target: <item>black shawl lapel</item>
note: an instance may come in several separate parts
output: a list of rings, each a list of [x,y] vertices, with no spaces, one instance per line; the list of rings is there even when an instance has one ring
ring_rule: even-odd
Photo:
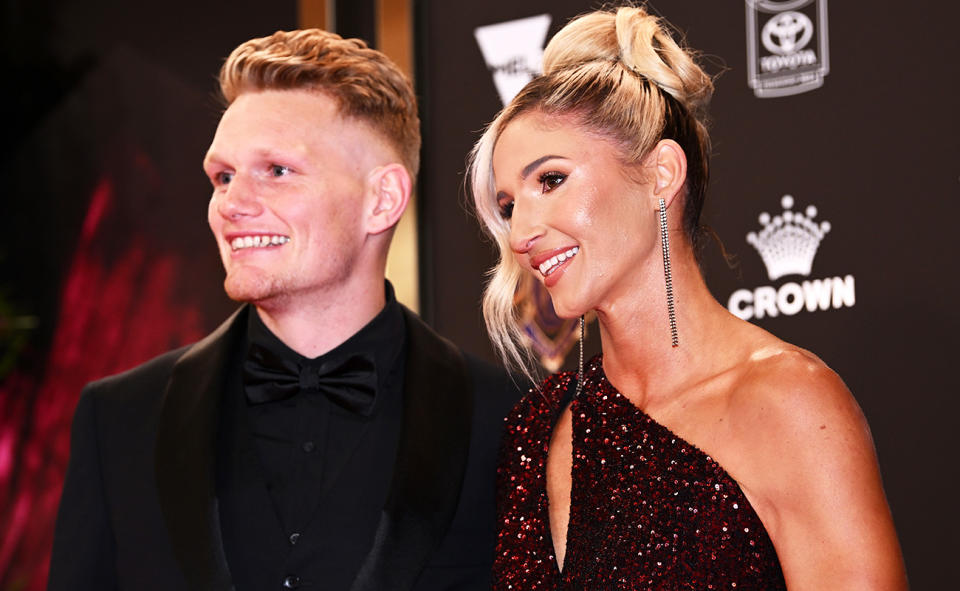
[[[164,396],[158,428],[155,456],[155,470],[159,500],[174,554],[182,569],[191,590],[229,590],[233,588],[223,545],[219,520],[218,502],[215,492],[215,466],[218,413],[225,369],[233,348],[242,336],[249,307],[245,305],[215,331],[186,351],[173,368]]]
[[[404,412],[397,458],[389,493],[372,547],[351,587],[351,591],[397,591],[411,589],[434,549],[438,547],[452,520],[457,506],[468,456],[473,404],[472,386],[462,354],[456,347],[435,333],[414,314],[404,307],[407,339],[407,355],[404,384]]]

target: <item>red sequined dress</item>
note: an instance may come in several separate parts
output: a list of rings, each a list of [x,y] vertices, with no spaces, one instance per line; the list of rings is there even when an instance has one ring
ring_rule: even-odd
[[[495,590],[551,590],[650,589],[661,590],[774,590],[786,588],[776,552],[761,522],[735,481],[711,458],[652,419],[625,398],[606,380],[599,355],[586,367],[583,392],[572,402],[573,432],[573,458],[570,518],[563,573],[558,569],[549,524],[546,479],[547,452],[551,430],[575,388],[576,373],[554,374],[543,383],[540,392],[532,391],[508,414],[498,470],[498,543],[493,573]]]

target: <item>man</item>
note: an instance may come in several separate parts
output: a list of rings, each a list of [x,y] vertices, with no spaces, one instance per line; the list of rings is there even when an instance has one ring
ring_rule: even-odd
[[[75,414],[68,472],[56,530],[49,589],[364,589],[487,589],[494,542],[493,489],[500,424],[518,394],[506,374],[466,356],[397,303],[383,273],[391,234],[408,202],[418,163],[420,136],[414,95],[408,81],[385,56],[356,41],[317,30],[304,30],[252,40],[236,48],[222,68],[219,81],[228,105],[203,165],[214,187],[207,216],[226,269],[225,289],[231,298],[247,303],[206,339],[86,387]]]

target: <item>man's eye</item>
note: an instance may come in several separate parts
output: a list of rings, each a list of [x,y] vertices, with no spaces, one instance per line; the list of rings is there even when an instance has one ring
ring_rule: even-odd
[[[290,168],[285,166],[279,165],[271,165],[270,171],[272,175],[276,177],[285,176],[291,172]]]
[[[544,192],[548,192],[560,185],[565,181],[567,175],[557,172],[547,172],[542,174],[541,174],[538,180],[541,185],[541,190]]]
[[[221,172],[214,175],[214,181],[216,185],[225,185],[230,183],[233,177],[233,173],[229,172]]]

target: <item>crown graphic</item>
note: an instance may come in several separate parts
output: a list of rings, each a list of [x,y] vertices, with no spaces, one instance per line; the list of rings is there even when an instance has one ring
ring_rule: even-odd
[[[747,242],[754,246],[762,258],[770,280],[775,280],[786,275],[796,274],[806,276],[810,274],[813,261],[821,241],[831,228],[829,221],[817,223],[813,221],[817,214],[816,206],[808,205],[804,213],[791,211],[795,201],[791,195],[784,195],[780,201],[784,211],[780,214],[772,217],[766,212],[761,213],[758,219],[763,228],[758,232],[747,233]]]

